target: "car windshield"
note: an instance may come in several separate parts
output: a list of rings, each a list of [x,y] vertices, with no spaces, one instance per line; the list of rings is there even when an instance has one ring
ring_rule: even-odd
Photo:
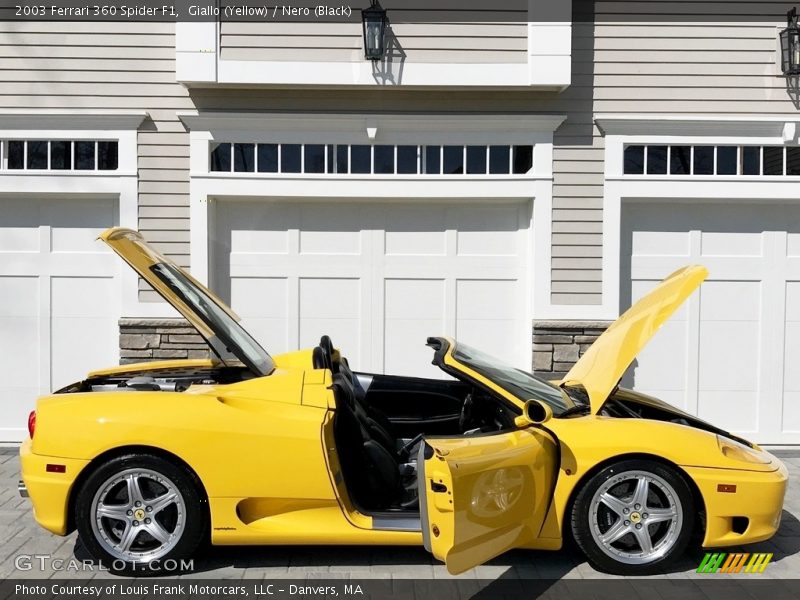
[[[208,341],[216,353],[220,355],[226,348],[257,375],[268,375],[274,370],[275,366],[272,358],[244,328],[223,309],[204,291],[183,275],[180,270],[166,263],[157,263],[150,269],[194,312],[205,322],[225,348],[216,347],[213,340]]]
[[[521,400],[537,399],[548,404],[556,417],[579,404],[563,389],[529,373],[506,364],[502,361],[469,346],[458,343],[452,355],[456,360],[492,381]]]

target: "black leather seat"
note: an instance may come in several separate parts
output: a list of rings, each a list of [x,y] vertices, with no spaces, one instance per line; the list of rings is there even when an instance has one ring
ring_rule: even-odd
[[[375,510],[387,508],[403,496],[402,478],[395,456],[384,446],[384,442],[375,439],[371,430],[363,424],[362,419],[357,416],[356,410],[355,393],[349,380],[340,373],[333,376],[333,388],[336,404],[335,427],[338,453],[345,480],[357,504],[366,509]]]

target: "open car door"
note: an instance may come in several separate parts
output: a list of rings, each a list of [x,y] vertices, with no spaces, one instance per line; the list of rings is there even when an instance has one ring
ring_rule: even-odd
[[[551,433],[543,428],[533,426],[513,431],[448,439],[427,438],[420,448],[418,460],[421,523],[425,548],[445,564],[450,574],[458,574],[483,563],[511,549],[525,545],[538,537],[547,511],[551,503],[557,472],[557,443]]]

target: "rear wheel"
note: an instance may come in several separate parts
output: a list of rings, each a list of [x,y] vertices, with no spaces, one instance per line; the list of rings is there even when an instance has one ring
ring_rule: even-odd
[[[606,572],[629,575],[650,573],[663,568],[686,550],[694,524],[694,510],[691,492],[682,477],[673,469],[657,462],[645,460],[625,460],[606,467],[592,477],[579,492],[573,505],[572,528],[575,540],[593,565]]]
[[[131,454],[112,459],[98,468],[88,477],[79,493],[76,503],[76,525],[82,541],[87,550],[106,567],[115,571],[142,573],[162,572],[173,567],[169,559],[184,559],[190,557],[204,537],[207,527],[207,510],[196,476],[183,467],[156,456],[144,454]]]

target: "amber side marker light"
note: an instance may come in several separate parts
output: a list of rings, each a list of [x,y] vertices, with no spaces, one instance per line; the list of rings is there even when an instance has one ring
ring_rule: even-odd
[[[59,473],[66,473],[66,465],[60,464],[46,464],[46,472]]]
[[[725,493],[736,493],[736,489],[737,489],[736,485],[730,484],[718,484],[717,489],[718,492]]]

